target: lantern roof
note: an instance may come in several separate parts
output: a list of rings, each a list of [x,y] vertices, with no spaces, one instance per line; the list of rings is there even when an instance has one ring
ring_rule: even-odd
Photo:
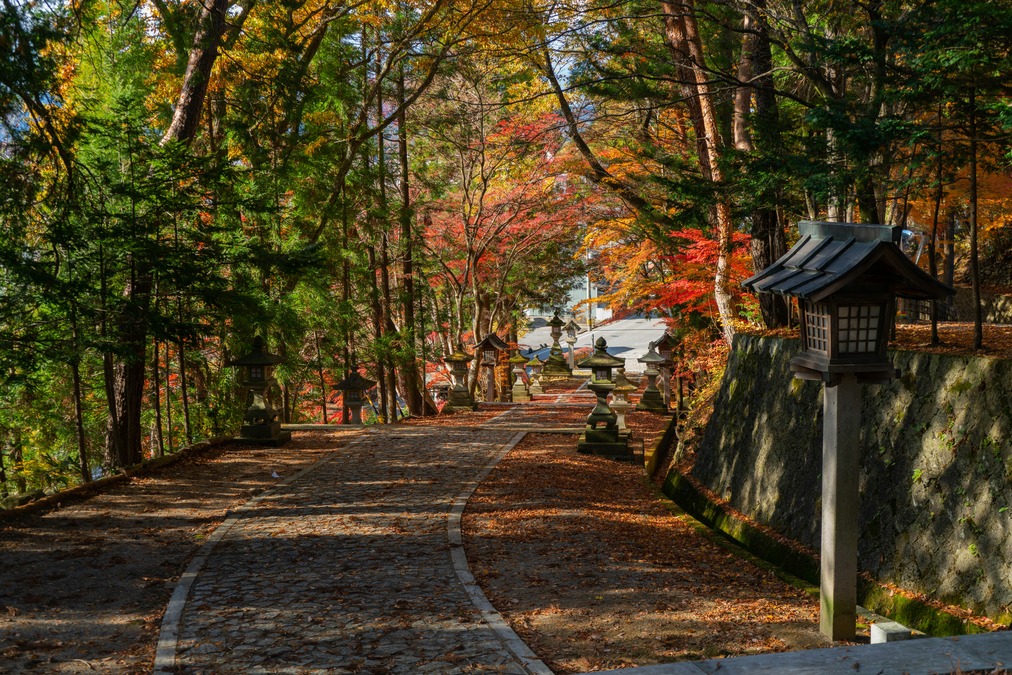
[[[600,336],[595,343],[595,350],[592,355],[582,360],[576,364],[579,368],[589,368],[604,367],[615,368],[624,366],[626,359],[619,359],[608,354],[606,350],[607,344],[604,338]]]
[[[509,363],[517,364],[518,363],[527,365],[528,359],[522,355],[519,352],[508,360]]]
[[[264,341],[262,337],[258,335],[254,339],[251,352],[245,356],[229,361],[226,365],[231,367],[254,366],[270,366],[283,362],[283,357],[266,352],[264,348]]]
[[[638,362],[649,366],[655,366],[665,362],[665,359],[658,354],[655,349],[655,343],[651,342],[647,353],[643,356],[637,359]]]
[[[458,342],[455,351],[449,355],[443,357],[443,362],[461,362],[466,363],[471,361],[474,357],[464,351],[462,343]]]
[[[549,326],[562,328],[565,324],[559,316],[558,317],[558,312],[555,312],[551,320],[547,322],[548,327]]]
[[[336,389],[346,391],[355,390],[364,391],[370,389],[378,383],[365,377],[358,372],[357,367],[353,366],[351,373],[340,382],[333,387]]]
[[[540,366],[545,363],[535,354],[529,361],[527,361],[526,365],[533,366]]]
[[[508,350],[508,344],[504,341],[495,333],[490,333],[475,345],[475,350],[482,350],[487,347],[491,347],[497,350],[502,351]]]
[[[916,299],[939,299],[954,294],[954,290],[933,279],[903,254],[898,245],[902,229],[896,226],[800,221],[799,228],[802,237],[786,254],[769,267],[743,282],[743,286],[757,292],[769,292],[818,302],[858,282],[866,282],[878,291],[890,291],[901,297]]]
[[[563,327],[564,330],[569,330],[571,329],[578,332],[578,331],[583,330],[581,326],[575,322],[575,320],[571,318]]]
[[[662,349],[665,347],[672,349],[679,344],[679,340],[669,332],[665,330],[661,337],[653,343],[654,347],[658,349]]]

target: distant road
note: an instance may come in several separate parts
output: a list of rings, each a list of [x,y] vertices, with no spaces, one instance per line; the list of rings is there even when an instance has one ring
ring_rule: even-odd
[[[604,337],[608,345],[607,351],[613,356],[626,359],[626,368],[628,372],[642,372],[643,366],[636,361],[648,351],[649,343],[657,340],[666,328],[662,319],[631,318],[614,321],[579,334],[575,348],[590,347],[600,337]],[[552,340],[548,326],[541,326],[519,337],[519,343],[527,356],[527,349],[534,349],[536,354],[543,359],[548,355]],[[563,339],[562,344],[564,349],[569,349]],[[538,349],[542,345],[547,345],[542,349]]]

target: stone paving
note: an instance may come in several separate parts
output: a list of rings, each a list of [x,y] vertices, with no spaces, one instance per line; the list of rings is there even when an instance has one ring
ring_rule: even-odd
[[[193,583],[179,622],[175,658],[175,671],[198,673],[250,672],[519,673],[530,672],[484,619],[455,574],[447,534],[447,515],[455,499],[499,453],[514,434],[505,429],[379,428],[340,450],[249,508],[216,544]]]

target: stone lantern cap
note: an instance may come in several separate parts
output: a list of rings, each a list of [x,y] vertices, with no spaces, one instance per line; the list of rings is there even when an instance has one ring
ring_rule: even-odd
[[[465,364],[473,360],[473,356],[465,352],[461,343],[458,343],[454,352],[444,357],[443,361],[447,363],[452,363],[456,362]]]
[[[660,364],[664,363],[664,359],[655,351],[655,343],[651,342],[647,353],[643,356],[637,359],[638,362],[648,366],[649,367],[655,367]]]
[[[593,354],[577,363],[577,366],[582,369],[591,369],[604,367],[613,368],[624,366],[625,360],[614,357],[606,352],[607,342],[602,336],[595,343],[595,350]]]
[[[370,389],[375,386],[377,382],[364,377],[358,372],[357,368],[353,367],[351,374],[346,377],[333,388],[343,391],[365,391]]]
[[[581,331],[581,326],[571,319],[563,326],[563,330],[567,331],[567,332],[571,331],[574,333]]]
[[[562,328],[566,323],[559,317],[557,312],[555,312],[551,320],[547,321],[547,325],[554,328]]]
[[[743,286],[757,292],[767,292],[819,302],[843,290],[857,294],[885,292],[912,299],[942,299],[956,291],[932,278],[904,255],[898,245],[902,230],[899,226],[801,221],[798,228],[802,238],[785,255],[769,267],[743,282]]]
[[[544,365],[544,361],[543,361],[535,354],[530,360],[526,362],[526,365],[534,367],[539,367]]]
[[[516,364],[522,364],[526,365],[528,362],[527,358],[518,353],[509,359],[509,363]]]
[[[259,335],[254,338],[252,352],[242,357],[227,362],[226,365],[232,367],[269,366],[276,365],[284,361],[281,356],[269,353],[264,350],[264,339]]]

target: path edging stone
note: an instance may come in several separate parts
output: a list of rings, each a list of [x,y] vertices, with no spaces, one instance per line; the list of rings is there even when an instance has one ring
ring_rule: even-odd
[[[451,549],[452,562],[457,576],[473,604],[481,614],[483,619],[495,632],[504,645],[531,674],[538,675],[553,675],[553,671],[541,661],[491,604],[479,586],[470,570],[463,544],[461,528],[461,518],[468,500],[480,483],[490,474],[493,469],[526,435],[526,430],[515,434],[511,439],[463,490],[455,499],[448,516],[447,525],[447,534]]]

